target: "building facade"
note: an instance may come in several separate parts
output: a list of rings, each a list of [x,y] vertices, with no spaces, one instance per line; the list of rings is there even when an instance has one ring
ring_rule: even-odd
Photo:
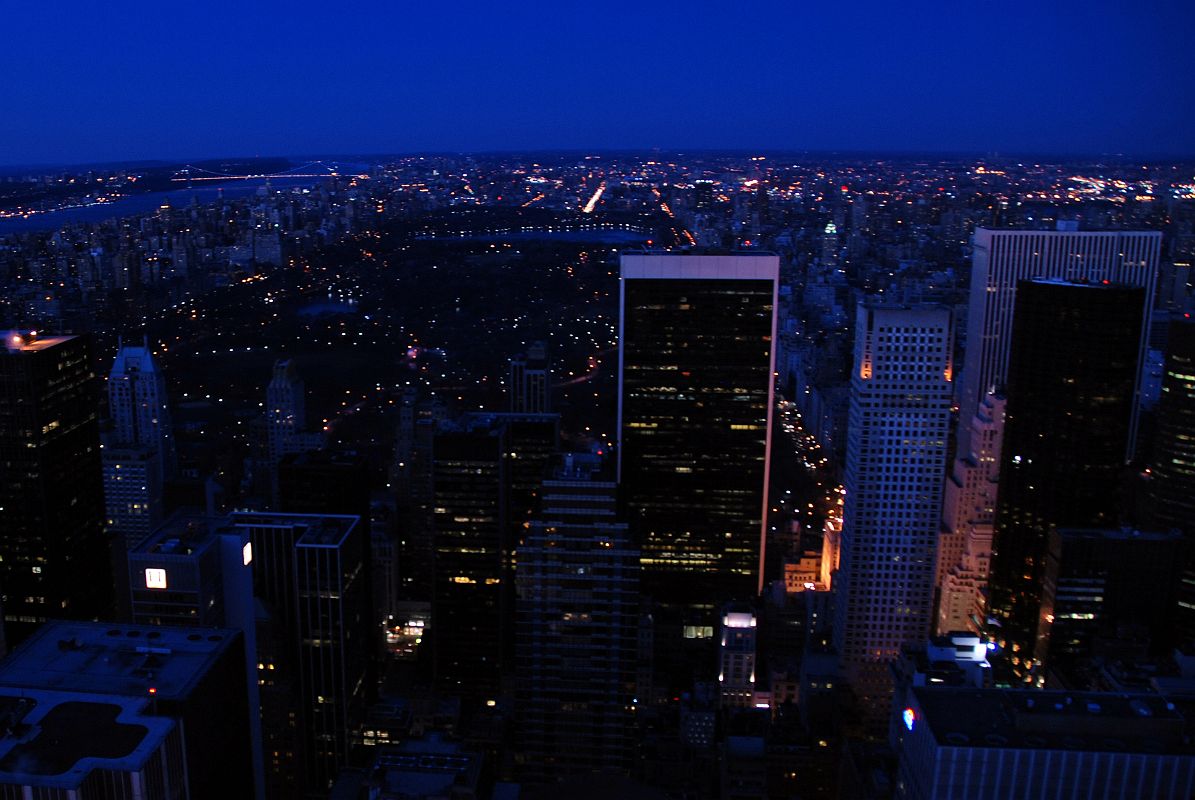
[[[597,465],[579,456],[569,456],[544,484],[541,509],[531,524],[519,553],[517,580],[516,704],[523,779],[532,782],[548,782],[592,771],[632,772],[634,750],[634,703],[639,612],[638,551],[632,546],[626,524],[616,514],[615,484],[596,473]]]
[[[989,585],[989,633],[1002,649],[996,662],[998,678],[1018,684],[1044,682],[1038,635],[1049,532],[1056,527],[1118,527],[1124,454],[1131,432],[1144,289],[1133,287],[1039,279],[1019,284],[1006,390],[1008,399]]]
[[[842,661],[843,675],[853,687],[870,726],[879,731],[885,722],[893,685],[887,663],[899,655],[903,644],[926,638],[932,623],[937,543],[952,394],[954,321],[948,308],[865,305],[858,308],[847,456],[844,475],[845,495],[839,571],[834,581],[835,607],[834,645]]]
[[[770,255],[646,255],[622,255],[619,372],[619,477],[631,523],[642,545],[643,590],[661,605],[705,608],[706,626],[712,626],[718,604],[731,599],[753,597],[760,591],[763,532],[773,400],[774,343],[778,258]]]
[[[972,272],[966,336],[966,354],[962,372],[961,418],[968,421],[986,394],[1007,384],[1015,309],[1020,281],[1041,277],[1069,280],[1105,281],[1145,289],[1140,301],[1141,327],[1134,341],[1140,350],[1137,364],[1144,365],[1151,305],[1155,294],[1162,235],[1159,231],[998,230],[978,228],[973,237]],[[1134,381],[1134,399],[1142,381],[1139,372]],[[1136,414],[1132,437],[1135,441]]]
[[[8,333],[0,351],[0,587],[8,645],[14,645],[41,623],[54,618],[87,618],[108,612],[112,601],[111,557],[103,531],[104,511],[101,454],[97,413],[98,389],[86,339],[72,336],[38,338],[28,334]]]

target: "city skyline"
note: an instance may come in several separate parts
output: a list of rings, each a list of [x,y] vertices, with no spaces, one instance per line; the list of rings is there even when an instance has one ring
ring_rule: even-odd
[[[1185,155],[1192,151],[1187,133],[1195,119],[1195,86],[1174,79],[1185,71],[1183,43],[1195,27],[1195,12],[1188,4],[1167,1],[1140,15],[1112,2],[1004,6],[998,15],[965,6],[943,15],[933,2],[898,9],[878,2],[800,8],[769,2],[742,16],[707,5],[609,3],[600,8],[557,8],[547,16],[535,4],[495,7],[472,4],[453,10],[376,6],[347,13],[318,8],[242,7],[233,15],[210,14],[210,9],[156,6],[153,14],[140,14],[137,4],[100,8],[81,3],[12,9],[0,68],[10,77],[6,119],[0,126],[0,160],[5,165],[315,153],[470,152],[548,149],[738,148],[768,150]],[[1129,46],[1101,48],[1097,65],[1084,42],[1123,41]]]
[[[1191,1],[956,4],[681,3],[202,6],[65,1],[6,13],[0,152],[0,646],[0,795],[149,800],[218,796],[264,800],[585,800],[931,800],[1044,796],[1192,797],[1195,775],[1195,155],[1195,89],[1184,54],[1195,29]]]

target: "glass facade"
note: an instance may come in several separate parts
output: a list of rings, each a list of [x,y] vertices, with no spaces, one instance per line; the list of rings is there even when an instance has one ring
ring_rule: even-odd
[[[673,262],[675,277],[629,277],[624,257],[620,410],[620,476],[629,516],[641,544],[644,592],[662,603],[708,606],[724,599],[752,597],[758,590],[772,387],[772,342],[774,327],[775,258],[769,278],[685,277],[686,257],[642,257],[644,261]],[[732,271],[737,256],[694,258]]]
[[[993,549],[989,616],[993,618],[992,636],[1000,643],[999,677],[1018,683],[1042,681],[1038,634],[1049,532],[1057,527],[1114,527],[1119,524],[1120,486],[1131,422],[1142,321],[1142,288],[1036,279],[1020,283],[1014,320],[1007,389],[1008,403]]]

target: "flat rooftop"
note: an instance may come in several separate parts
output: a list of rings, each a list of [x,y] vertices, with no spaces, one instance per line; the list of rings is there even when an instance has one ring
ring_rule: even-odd
[[[620,277],[624,280],[630,279],[765,280],[774,282],[778,279],[779,261],[777,256],[753,251],[720,255],[669,253],[622,254],[620,260]]]
[[[26,332],[16,331],[3,331],[5,349],[9,352],[34,352],[48,349],[59,344],[72,340],[76,336],[51,336],[37,337]]]
[[[232,524],[241,526],[278,527],[294,527],[302,530],[296,541],[296,545],[315,546],[338,546],[358,524],[359,518],[353,515],[291,514],[247,512],[236,512],[229,517]]]
[[[147,698],[151,694],[164,701],[186,697],[211,666],[240,636],[234,630],[182,628],[68,621],[53,621],[45,624],[0,664],[0,691],[10,691],[14,688],[54,690]]]
[[[44,690],[15,690],[0,687],[0,784],[17,784],[68,789],[79,787],[93,770],[131,771],[141,769],[161,747],[175,726],[173,719],[146,714],[148,699]]]
[[[210,546],[214,540],[214,535],[226,526],[226,520],[219,518],[213,518],[195,514],[174,515],[155,530],[151,536],[132,550],[130,554],[178,555],[189,555]]]
[[[1161,695],[997,689],[918,688],[912,689],[923,720],[941,746],[958,747],[1033,749],[1058,749],[1137,753],[1170,753],[1195,754],[1195,744],[1190,737],[1191,722],[1174,703]]]

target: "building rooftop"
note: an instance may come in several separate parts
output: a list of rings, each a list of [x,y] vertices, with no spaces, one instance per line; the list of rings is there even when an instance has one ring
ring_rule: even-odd
[[[371,784],[379,789],[377,796],[384,798],[402,798],[408,800],[445,797],[450,795],[454,786],[475,790],[480,776],[481,756],[462,750],[460,745],[433,734],[423,739],[406,741],[396,748],[379,755],[376,759],[372,771]]]
[[[69,621],[50,621],[40,628],[0,664],[0,686],[138,697],[154,696],[161,701],[185,698],[210,667],[239,637],[239,632],[230,630],[180,628]]]
[[[74,336],[37,336],[36,332],[26,332],[11,330],[3,333],[5,347],[8,352],[34,352],[44,350],[75,338]]]
[[[1191,723],[1173,702],[1160,695],[994,689],[914,688],[912,692],[920,712],[914,723],[927,725],[940,746],[957,747],[1088,750],[1093,751],[1195,754]]]
[[[131,771],[141,769],[162,744],[175,726],[173,719],[146,714],[148,699],[44,690],[17,690],[0,687],[0,784],[21,784],[68,789],[78,787],[93,770]]]
[[[174,555],[190,555],[211,545],[214,540],[214,535],[226,524],[224,520],[193,514],[180,514],[172,517],[155,530],[151,536],[131,551],[130,554]]]
[[[1179,530],[1161,531],[1142,531],[1131,528],[1105,529],[1067,528],[1058,528],[1058,535],[1067,539],[1092,539],[1116,541],[1175,541],[1180,540],[1184,537]]]
[[[139,345],[126,345],[122,343],[114,360],[111,373],[113,377],[134,373],[152,374],[158,372],[157,366],[152,353],[147,344]]]
[[[622,253],[620,273],[622,279],[701,279],[763,280],[776,281],[778,277],[779,261],[776,255],[752,251],[718,254],[663,253],[659,252],[634,254]]]
[[[1140,290],[1141,287],[1125,283],[1114,282],[1107,280],[1093,280],[1042,276],[1031,276],[1021,281],[1042,285],[1076,288],[1116,289],[1121,290]]]
[[[261,512],[234,512],[229,519],[233,525],[269,527],[292,527],[304,529],[296,541],[297,546],[339,546],[359,522],[359,516],[352,515],[296,514]]]

